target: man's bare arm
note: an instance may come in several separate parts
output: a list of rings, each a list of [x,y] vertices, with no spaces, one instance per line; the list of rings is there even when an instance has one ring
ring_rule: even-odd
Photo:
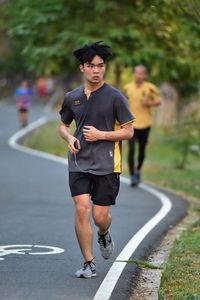
[[[155,106],[159,106],[160,104],[160,99],[156,98],[158,99],[154,100],[156,99],[146,98],[144,99],[142,99],[142,104],[145,106],[150,107]]]
[[[79,151],[80,147],[80,142],[71,134],[70,130],[70,126],[63,123],[61,123],[59,127],[59,133],[62,138],[68,143],[68,149],[69,149],[71,153],[75,154]],[[75,141],[77,141],[76,144],[77,142],[77,147],[75,147]]]
[[[161,101],[160,97],[160,93],[158,89],[152,89],[154,90],[150,91],[150,95],[149,93],[145,98],[145,95],[142,99],[142,104],[145,106],[149,107],[156,106],[160,105]]]
[[[114,141],[127,140],[133,137],[134,131],[132,123],[129,123],[122,126],[121,127],[121,128],[115,131],[101,131],[92,126],[84,126],[83,132],[84,138],[85,136],[86,141],[92,142],[100,140]]]

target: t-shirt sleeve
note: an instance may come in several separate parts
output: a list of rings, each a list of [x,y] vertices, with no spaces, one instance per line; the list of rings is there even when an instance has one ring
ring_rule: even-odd
[[[115,108],[115,115],[118,122],[122,125],[127,123],[132,122],[136,119],[135,118],[131,112],[130,112],[127,99],[122,95],[124,94],[120,94],[118,95],[120,96],[116,97],[114,106]]]
[[[59,112],[59,113],[61,117],[61,121],[64,123],[68,125],[70,125],[74,118],[74,115],[71,109],[70,104],[70,99],[68,95],[69,94],[66,94],[60,111]]]

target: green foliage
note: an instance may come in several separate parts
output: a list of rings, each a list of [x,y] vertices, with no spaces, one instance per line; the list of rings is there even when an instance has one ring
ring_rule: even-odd
[[[189,154],[190,153],[193,146],[200,148],[200,111],[196,110],[189,113],[183,115],[178,125],[174,130],[174,134],[173,139],[172,141],[174,146],[178,152],[180,157],[176,163],[176,166],[181,169],[185,168],[188,162]]]
[[[160,288],[159,293],[159,299],[171,299],[175,300],[190,299],[196,300],[200,299],[200,295],[199,276],[200,275],[199,268],[200,264],[199,255],[199,249],[200,227],[200,221],[197,221],[195,224],[185,231],[184,231],[179,240],[176,241],[172,249],[167,263],[165,267],[162,275]]]
[[[155,265],[147,261],[140,259],[131,259],[126,261],[124,260],[116,260],[116,262],[125,262],[130,264],[134,264],[141,268],[152,269],[162,269],[162,267]]]
[[[30,147],[34,149],[50,153],[55,155],[62,156],[66,158],[67,153],[67,149],[66,144],[61,138],[58,133],[58,122],[56,121],[52,121],[47,124],[43,125],[41,129],[36,130],[26,137],[24,137],[23,141],[23,145]]]
[[[21,48],[18,54],[23,56],[27,69],[37,74],[48,74],[65,72],[75,67],[75,61],[72,56],[72,50],[86,42],[96,40],[103,40],[111,45],[114,51],[113,64],[124,66],[133,66],[139,63],[145,64],[151,71],[152,78],[158,82],[165,80],[174,82],[183,94],[189,93],[195,87],[200,74],[198,66],[200,42],[199,37],[200,29],[198,25],[198,16],[199,4],[191,5],[189,0],[178,1],[172,0],[147,0],[126,1],[113,0],[109,1],[103,0],[92,1],[88,0],[51,0],[41,1],[19,0],[17,1],[8,1],[3,7],[3,12],[6,17],[8,33],[14,43],[18,43]]]

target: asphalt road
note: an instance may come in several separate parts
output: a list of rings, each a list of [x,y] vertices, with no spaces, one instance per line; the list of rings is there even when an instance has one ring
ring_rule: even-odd
[[[67,166],[47,159],[21,152],[9,147],[8,140],[18,129],[17,113],[13,104],[9,103],[0,104],[0,300],[88,300],[94,298],[101,284],[115,260],[132,237],[146,224],[150,220],[161,210],[162,204],[158,197],[141,188],[132,189],[126,182],[121,181],[121,187],[116,206],[112,208],[113,221],[111,231],[116,246],[113,258],[106,262],[101,258],[97,242],[96,229],[94,225],[94,249],[97,265],[97,277],[88,280],[75,278],[74,272],[82,266],[82,259],[75,235],[74,228],[74,209],[67,183],[68,179]],[[173,206],[165,217],[144,237],[129,258],[144,258],[157,246],[168,229],[175,224],[186,214],[187,204],[181,199],[171,194],[167,194]],[[125,264],[121,275],[114,286],[110,299],[121,300],[130,298],[131,290],[137,280],[138,270],[133,264]],[[36,120],[43,115],[42,107],[33,107],[30,116],[30,121]],[[103,296],[98,296],[100,300],[109,299]]]

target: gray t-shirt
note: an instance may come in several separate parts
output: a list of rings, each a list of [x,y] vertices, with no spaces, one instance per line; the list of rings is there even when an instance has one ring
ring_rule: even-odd
[[[84,92],[84,87],[82,86],[66,94],[60,112],[62,122],[69,126],[74,119],[76,124],[76,130],[74,135],[80,141],[81,147],[76,157],[69,152],[68,154],[69,168],[69,172],[85,172],[100,175],[110,174],[114,172],[119,173],[121,172],[121,141],[114,142],[110,141],[99,140],[95,142],[89,142],[85,140],[82,130],[85,125],[93,126],[99,130],[104,131],[113,131],[119,129],[121,125],[132,122],[134,117],[129,110],[127,100],[121,92],[108,84],[104,83],[98,90],[92,92],[88,100]]]

